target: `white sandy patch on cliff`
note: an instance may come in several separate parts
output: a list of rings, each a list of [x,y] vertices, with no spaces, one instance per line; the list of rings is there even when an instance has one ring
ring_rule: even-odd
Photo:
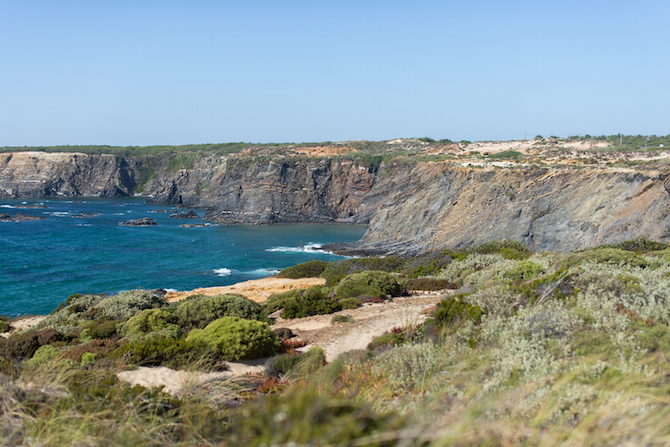
[[[326,281],[322,278],[308,278],[294,279],[270,277],[255,280],[251,280],[227,286],[218,287],[200,288],[185,292],[169,292],[164,298],[169,302],[175,302],[199,294],[210,296],[229,293],[238,293],[255,302],[264,302],[272,294],[300,288],[308,288],[315,285],[324,285]]]

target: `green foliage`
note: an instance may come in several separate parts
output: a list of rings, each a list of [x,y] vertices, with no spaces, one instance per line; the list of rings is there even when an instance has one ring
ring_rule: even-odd
[[[505,277],[515,280],[526,280],[534,278],[540,274],[544,273],[545,269],[540,265],[534,262],[526,260],[524,260],[517,263],[513,269],[509,270],[505,273]]]
[[[380,271],[367,271],[356,273],[349,275],[341,280],[335,290],[336,296],[341,299],[345,298],[365,296],[380,298],[399,296],[403,293],[403,289],[394,276],[388,273]]]
[[[180,340],[163,336],[152,337],[122,345],[108,355],[113,359],[123,359],[126,363],[148,366],[154,366],[163,365],[179,369],[190,367],[195,364],[203,368],[212,367],[216,357],[216,353],[200,340]]]
[[[346,298],[338,300],[343,310],[346,309],[355,309],[361,307],[361,303],[359,299],[357,298]]]
[[[51,345],[43,345],[36,350],[31,359],[25,363],[30,364],[36,366],[47,363],[51,360],[55,359],[59,354],[59,350]]]
[[[441,326],[452,328],[456,328],[466,321],[470,321],[475,324],[481,323],[482,316],[486,313],[478,306],[469,304],[463,301],[464,295],[457,295],[445,298],[438,304],[433,314],[433,322]]]
[[[315,315],[330,314],[342,310],[342,305],[336,300],[329,296],[329,289],[324,286],[313,286],[303,292],[301,296],[283,301],[283,309],[282,318],[288,319],[305,317]]]
[[[146,334],[163,330],[176,323],[176,318],[171,310],[167,308],[158,308],[156,309],[146,309],[129,319],[122,327],[121,332],[123,335],[136,334]]]
[[[129,318],[141,312],[142,310],[161,307],[167,304],[163,299],[146,290],[133,290],[121,292],[114,296],[103,298],[92,307],[102,310],[102,315],[114,320],[125,319]]]
[[[278,275],[280,277],[295,279],[313,277],[317,277],[322,274],[328,265],[327,262],[320,260],[313,260],[289,267],[281,271]]]
[[[95,363],[95,362],[97,358],[96,354],[95,354],[91,352],[86,352],[82,354],[81,366],[84,366]]]
[[[224,295],[208,296],[193,298],[179,303],[174,312],[177,324],[183,328],[203,328],[211,322],[222,317],[235,317],[258,320],[262,318],[262,309],[260,305],[238,294],[228,294]]]
[[[83,326],[84,328],[80,336],[83,340],[84,338],[95,339],[103,339],[111,337],[117,333],[117,327],[118,321],[111,320],[113,321],[104,321],[100,322],[96,321],[89,321]]]
[[[638,238],[638,239],[626,241],[616,244],[607,244],[596,247],[596,249],[611,248],[618,249],[640,253],[645,253],[655,251],[665,250],[669,248],[668,244],[663,242],[655,241],[644,238]]]
[[[331,320],[331,324],[346,323],[352,323],[354,322],[354,318],[350,315],[335,315]]]
[[[328,286],[336,286],[344,277],[353,273],[370,270],[388,272],[401,272],[404,268],[407,260],[397,257],[387,257],[383,258],[373,257],[367,257],[363,258],[355,258],[343,260],[335,263],[330,263],[320,276],[325,278]]]
[[[472,252],[483,254],[499,254],[505,258],[514,260],[525,259],[531,256],[532,254],[521,242],[504,240],[494,240],[482,244],[474,248]]]
[[[232,361],[243,359],[253,359],[273,355],[279,350],[279,343],[277,337],[270,329],[266,323],[234,317],[223,317],[212,322],[203,329],[195,329],[191,331],[186,339],[186,343],[201,343],[212,349],[225,360]]]
[[[647,267],[647,261],[641,256],[633,252],[625,250],[613,248],[597,248],[571,254],[561,262],[560,268],[564,270],[588,261],[604,264],[617,265],[623,265],[631,267]]]
[[[649,352],[661,351],[665,354],[670,353],[670,328],[664,324],[657,324],[650,327],[644,325],[636,335],[642,349],[644,349]]]
[[[385,348],[401,346],[409,341],[403,333],[393,332],[388,332],[374,338],[372,342],[368,344],[367,349],[370,350],[377,350],[380,348]]]
[[[273,445],[371,445],[397,445],[393,442],[374,442],[375,435],[382,431],[393,433],[402,426],[402,419],[393,414],[381,415],[356,401],[332,398],[326,394],[317,392],[317,388],[313,386],[297,387],[285,394],[267,397],[250,403],[250,407],[242,409],[234,414],[230,422],[230,445],[249,446]],[[360,443],[356,440],[366,440],[365,444]]]
[[[297,298],[302,297],[306,289],[294,289],[285,292],[277,293],[272,294],[266,301],[261,304],[263,310],[265,314],[270,314],[275,312],[280,309],[284,308],[284,304],[288,302],[293,301]]]
[[[443,279],[427,278],[413,278],[405,281],[405,288],[409,291],[413,290],[430,291],[434,291],[446,289],[451,287],[451,283],[447,280]]]
[[[276,357],[272,360],[268,369],[268,374],[272,377],[282,377],[294,373],[300,376],[307,376],[314,373],[326,364],[324,351],[321,348],[315,347],[303,354],[283,354]]]
[[[489,159],[497,160],[502,159],[516,159],[520,158],[523,154],[520,152],[513,150],[504,150],[506,151],[502,151],[495,153],[494,153],[488,156]]]
[[[83,355],[88,352],[96,355],[96,358],[105,358],[109,356],[119,347],[119,342],[112,339],[96,339],[86,343],[81,344],[69,348],[61,352],[62,357],[73,361],[77,363],[81,363]]]
[[[10,331],[11,329],[11,327],[9,323],[3,320],[0,320],[0,333],[5,333]]]
[[[36,351],[42,346],[57,342],[65,341],[63,334],[56,330],[52,329],[38,330],[40,331],[32,330],[21,333],[16,333],[10,336],[4,344],[4,355],[11,359],[18,361],[25,360],[31,358]]]

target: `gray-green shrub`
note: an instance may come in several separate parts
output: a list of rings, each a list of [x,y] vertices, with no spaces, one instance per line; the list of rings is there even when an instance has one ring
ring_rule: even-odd
[[[369,296],[377,298],[384,298],[387,296],[399,296],[403,291],[403,289],[394,276],[388,273],[379,271],[364,271],[366,272],[355,273],[343,278],[334,291],[339,299],[363,296]]]

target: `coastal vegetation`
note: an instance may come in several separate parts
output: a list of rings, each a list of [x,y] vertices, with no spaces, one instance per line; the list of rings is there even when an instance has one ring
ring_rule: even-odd
[[[284,270],[286,275],[320,271],[329,284],[276,295],[260,306],[239,295],[194,298],[170,304],[148,291],[129,291],[114,296],[73,295],[35,327],[0,340],[3,355],[0,394],[0,431],[7,445],[343,445],[347,446],[546,445],[662,445],[670,442],[670,429],[665,422],[670,416],[670,248],[663,242],[636,240],[565,254],[530,252],[517,242],[495,241],[467,250],[443,250],[417,258],[353,258],[321,265],[313,262]],[[410,320],[375,339],[365,350],[346,352],[328,363],[319,347],[300,353],[288,330],[271,330],[274,318],[334,312],[333,325],[353,321],[338,310],[372,300],[382,307],[396,294],[437,289],[442,297],[423,324]],[[162,365],[192,371],[225,370],[227,361],[273,356],[265,373],[231,377],[189,387],[178,395],[126,384],[115,375],[121,370]]]

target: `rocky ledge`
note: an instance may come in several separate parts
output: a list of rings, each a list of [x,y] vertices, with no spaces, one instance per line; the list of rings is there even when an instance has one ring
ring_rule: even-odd
[[[22,213],[17,213],[13,215],[2,213],[0,216],[0,221],[7,222],[21,222],[39,220],[43,220],[47,217],[38,216],[34,216],[26,215]]]

